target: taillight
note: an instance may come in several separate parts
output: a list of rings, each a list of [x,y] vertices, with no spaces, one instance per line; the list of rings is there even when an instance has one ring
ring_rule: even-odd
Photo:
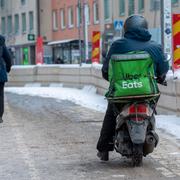
[[[129,114],[138,114],[136,113],[141,114],[147,114],[148,113],[148,109],[146,105],[144,104],[138,104],[134,105],[131,105],[129,108]]]
[[[134,104],[136,105],[132,104],[134,105],[129,106],[128,111],[129,116],[131,116],[131,120],[138,121],[143,121],[145,117],[146,116],[150,113],[148,113],[148,108],[146,104]]]

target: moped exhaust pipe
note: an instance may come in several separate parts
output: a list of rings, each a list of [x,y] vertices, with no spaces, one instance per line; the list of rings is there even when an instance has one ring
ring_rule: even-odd
[[[153,152],[154,149],[157,145],[159,140],[159,138],[156,132],[154,131],[152,131],[148,134],[147,134],[144,145],[143,149],[144,155],[146,155]]]

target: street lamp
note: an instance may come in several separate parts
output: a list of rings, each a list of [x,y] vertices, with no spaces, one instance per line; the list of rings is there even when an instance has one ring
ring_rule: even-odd
[[[88,1],[84,0],[83,1],[83,23],[84,39],[84,57],[85,63],[88,59],[89,48],[88,39],[88,31],[89,15],[89,11],[88,4],[86,2]]]
[[[81,0],[78,0],[78,16],[79,20],[78,29],[79,43],[79,53],[80,55],[79,64],[81,67],[82,61],[82,53],[81,38],[81,31],[82,17],[81,18],[82,13]]]

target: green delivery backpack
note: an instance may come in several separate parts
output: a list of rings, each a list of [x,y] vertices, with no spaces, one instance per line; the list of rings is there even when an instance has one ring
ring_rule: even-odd
[[[120,101],[124,99],[145,98],[155,97],[159,96],[159,92],[156,80],[155,79],[154,68],[153,61],[148,53],[143,51],[137,52],[132,52],[125,54],[118,54],[112,55],[109,64],[108,77],[110,84],[109,89],[105,96],[109,100],[118,100]]]

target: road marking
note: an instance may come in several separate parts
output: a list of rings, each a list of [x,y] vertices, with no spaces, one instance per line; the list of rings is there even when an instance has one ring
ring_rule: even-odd
[[[125,175],[112,175],[113,178],[125,178]]]
[[[161,171],[161,173],[165,176],[169,178],[176,177],[176,175],[172,173],[172,172],[167,169],[163,167],[158,167],[160,168],[155,168],[159,171]]]
[[[174,152],[172,153],[168,153],[171,155],[180,156],[180,152]]]
[[[161,172],[164,176],[171,178],[172,177],[176,177],[180,176],[180,157],[179,146],[176,142],[172,141],[171,142],[171,137],[168,136],[170,135],[167,135],[159,133],[162,138],[161,139],[160,144],[151,155],[151,157],[155,159],[161,166],[157,168],[156,169]]]

